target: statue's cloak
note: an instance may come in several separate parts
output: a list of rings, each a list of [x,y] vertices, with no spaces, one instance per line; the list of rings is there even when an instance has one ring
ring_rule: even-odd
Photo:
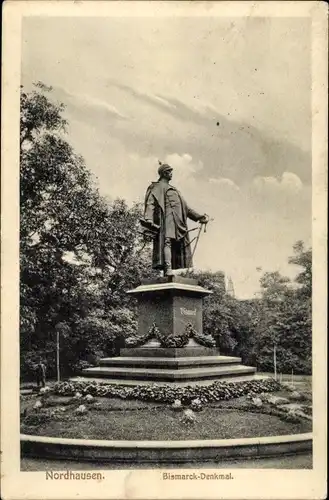
[[[172,269],[180,269],[192,267],[192,260],[190,240],[188,231],[187,218],[197,222],[202,216],[189,207],[177,189],[167,183],[159,181],[151,183],[146,192],[145,199],[145,218],[150,220],[159,226],[159,230],[155,236],[153,242],[153,250],[152,267],[155,269],[164,269],[164,243],[166,237],[170,237],[172,242]],[[168,206],[168,200],[166,200],[168,190],[174,190],[180,201],[180,210],[175,209],[175,207]],[[166,214],[166,210],[171,212]]]

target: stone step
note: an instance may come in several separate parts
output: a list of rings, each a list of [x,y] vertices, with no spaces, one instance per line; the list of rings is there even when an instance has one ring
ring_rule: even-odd
[[[145,368],[108,367],[96,367],[84,369],[81,373],[82,376],[88,377],[117,378],[143,380],[165,381],[188,380],[192,380],[212,378],[221,378],[225,376],[229,376],[231,377],[248,374],[252,374],[256,372],[256,368],[240,365],[226,366],[187,368],[176,370],[165,369]]]
[[[217,348],[212,348],[196,345],[191,338],[189,344],[182,348],[165,348],[157,346],[150,346],[136,347],[128,348],[128,347],[120,349],[120,356],[125,357],[133,357],[142,358],[146,357],[169,358],[193,357],[204,356],[214,356],[218,357],[219,353]]]
[[[186,357],[175,358],[145,357],[138,358],[134,357],[125,357],[121,356],[119,357],[104,358],[100,360],[100,365],[110,367],[118,366],[129,367],[158,368],[165,368],[178,369],[182,367],[195,367],[221,365],[241,364],[241,358],[226,356],[208,356]]]

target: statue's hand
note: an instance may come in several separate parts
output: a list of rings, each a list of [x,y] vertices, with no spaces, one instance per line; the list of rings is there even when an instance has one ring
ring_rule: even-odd
[[[207,224],[209,221],[209,216],[206,214],[204,214],[199,220],[200,223],[203,224]]]

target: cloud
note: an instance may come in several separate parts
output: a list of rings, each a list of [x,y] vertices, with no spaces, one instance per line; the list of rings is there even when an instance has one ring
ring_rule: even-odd
[[[309,182],[311,173],[310,157],[294,146],[284,141],[279,142],[266,135],[264,131],[243,122],[239,122],[225,116],[209,106],[204,107],[197,99],[186,99],[189,103],[160,94],[147,94],[126,85],[116,84],[114,91],[112,87],[108,93],[108,101],[120,102],[120,115],[131,116],[130,120],[123,121],[116,118],[111,125],[110,134],[124,144],[128,152],[136,152],[143,156],[163,156],[174,151],[182,157],[187,150],[195,161],[202,161],[204,168],[199,177],[228,178],[237,184],[250,183],[255,176],[279,176],[283,174],[285,165],[290,165],[289,170],[299,175],[303,182]],[[108,130],[108,122],[101,125],[104,130]]]
[[[193,175],[200,171],[203,167],[203,163],[200,161],[195,162],[190,154],[185,153],[181,155],[175,153],[165,156],[165,162],[170,164],[178,173],[185,176],[189,175]]]
[[[72,97],[81,102],[79,103],[86,106],[87,106],[99,108],[117,116],[118,117],[123,119],[127,119],[127,116],[126,116],[122,113],[113,105],[100,99],[91,96],[80,94],[78,94]]]
[[[178,189],[182,191],[183,195],[187,197],[191,201],[200,197],[200,189],[203,182],[200,179],[200,173],[203,169],[203,162],[195,159],[191,154],[187,153],[177,154],[179,153],[169,153],[164,158],[164,162],[170,164],[173,168],[173,175],[172,184]]]
[[[186,105],[181,100],[163,96],[159,93],[144,93],[124,84],[110,83],[99,91],[79,89],[81,92],[65,91],[63,87],[55,86],[56,96],[67,105],[69,123],[75,122],[70,131],[77,137],[76,144],[77,151],[87,159],[88,151],[91,147],[82,136],[81,129],[89,127],[87,138],[97,129],[97,136],[105,143],[112,141],[124,145],[124,154],[136,153],[143,157],[153,156],[162,159],[173,151],[182,156],[188,151],[195,162],[202,161],[203,169],[198,171],[200,180],[204,178],[228,178],[240,186],[251,183],[255,176],[276,178],[284,173],[285,165],[289,165],[289,171],[299,176],[303,183],[310,183],[311,167],[310,156],[304,153],[293,145],[283,141],[279,142],[265,135],[263,131],[243,122],[237,122],[218,112],[215,106],[202,106],[201,100],[185,98],[193,103]],[[105,165],[113,153],[112,147],[104,157]],[[90,156],[96,155],[95,150]],[[195,106],[199,106],[199,112]]]
[[[164,112],[184,122],[192,122],[205,125],[214,120],[214,116],[213,116],[215,108],[209,103],[194,96],[189,98],[179,99],[170,95],[166,95],[143,92],[136,88],[110,79],[108,82],[110,86],[120,90],[133,97],[144,104],[150,105],[162,112]]]
[[[301,180],[296,174],[289,172],[284,172],[282,176],[281,182],[281,186],[285,189],[289,190],[291,192],[296,192],[296,193],[300,192],[303,187],[303,184]]]
[[[163,98],[157,95],[152,95],[151,93],[148,97],[152,100],[153,100],[158,103],[160,103],[166,107],[171,108],[172,108],[176,107]]]
[[[240,191],[240,189],[238,185],[234,183],[235,182],[228,178],[210,178],[209,181],[210,183],[220,187],[228,188],[232,189],[236,191]]]
[[[195,210],[209,213],[214,219],[202,236],[195,259],[196,267],[222,269],[231,275],[238,295],[248,294],[257,288],[256,266],[265,270],[278,267],[286,274],[285,266],[295,240],[311,238],[311,119],[310,92],[311,88],[309,18],[263,18],[233,19],[210,16],[201,18],[148,18],[102,18],[44,18],[28,17],[24,19],[22,41],[22,83],[40,80],[54,87],[54,94],[67,105],[67,117],[70,124],[68,138],[75,150],[85,158],[87,165],[99,179],[99,187],[103,194],[122,197],[130,202],[143,199],[147,185],[157,179],[158,159],[174,166],[173,183]],[[64,93],[56,95],[59,88]]]
[[[85,108],[89,108],[96,112],[100,111],[110,115],[115,118],[124,119],[128,119],[128,117],[120,111],[112,104],[106,101],[90,95],[84,94],[73,94],[64,91],[72,105],[80,110]]]
[[[300,178],[295,174],[291,172],[284,172],[280,180],[274,177],[265,177],[259,176],[255,177],[252,184],[256,191],[261,194],[268,194],[272,193],[275,194],[279,192],[285,193],[291,195],[296,195],[300,193],[303,188],[303,184]]]
[[[151,105],[163,111],[167,111],[174,110],[176,106],[168,101],[165,97],[150,93],[142,92],[136,88],[116,81],[110,78],[107,82],[110,86],[118,89],[143,102],[149,105]]]

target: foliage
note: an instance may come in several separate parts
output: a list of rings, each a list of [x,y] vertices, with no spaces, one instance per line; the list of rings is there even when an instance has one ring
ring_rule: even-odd
[[[180,419],[180,422],[186,425],[191,425],[196,423],[197,422],[197,418],[193,410],[191,409],[188,409],[184,410],[182,415]]]
[[[266,399],[263,398],[261,405],[255,405],[250,399],[242,402],[240,401],[236,404],[233,402],[229,404],[225,405],[225,409],[229,409],[241,411],[261,414],[265,414],[278,417],[280,420],[293,423],[298,423],[304,420],[310,420],[310,417],[303,411],[293,411],[283,406],[274,406],[267,403]]]
[[[312,296],[312,249],[305,249],[303,241],[297,241],[293,247],[294,255],[289,258],[289,263],[296,265],[302,268],[300,272],[297,276],[295,281],[299,284],[298,295],[302,298],[311,300]]]
[[[203,318],[203,329],[207,339],[212,338],[215,340],[215,344],[223,354],[232,354],[236,345],[232,330],[232,326],[235,321],[232,309],[232,300],[225,292],[225,277],[223,272],[203,272],[199,271],[192,274],[191,277],[197,279],[200,285],[214,293],[204,299]],[[201,342],[206,339],[199,337]]]
[[[76,342],[74,346],[75,355],[80,359],[90,360],[93,364],[97,364],[99,358],[103,357],[110,353],[113,355],[117,354],[117,350],[124,346],[124,333],[131,334],[135,332],[137,325],[133,312],[127,308],[119,307],[112,307],[107,310],[94,309],[88,316],[77,321],[76,326]]]
[[[134,336],[130,336],[125,339],[125,346],[128,347],[134,347],[141,346],[153,338],[158,339],[160,335],[159,329],[157,327],[155,323],[153,323],[151,327],[144,335],[136,334]]]
[[[51,93],[52,87],[48,87],[41,82],[37,82],[33,91],[28,94],[24,91],[22,85],[21,100],[20,131],[20,141],[21,145],[25,141],[32,141],[36,134],[40,134],[42,131],[57,130],[65,130],[67,124],[66,120],[60,115],[64,110],[64,106],[61,104],[55,104],[49,101],[45,95],[38,90]]]
[[[181,348],[186,346],[194,332],[193,326],[188,322],[184,331],[180,334],[165,333],[159,332],[158,337],[161,347],[170,348]]]
[[[172,403],[171,408],[175,411],[180,411],[183,407],[181,401],[177,399],[178,400],[176,400]]]
[[[203,407],[201,400],[199,398],[195,398],[197,399],[192,400],[190,405],[192,410],[196,412],[202,411]]]
[[[277,371],[284,373],[301,373],[310,374],[312,366],[312,289],[311,274],[312,253],[310,249],[305,250],[302,242],[297,242],[294,246],[294,256],[290,258],[289,262],[302,267],[302,271],[296,277],[297,287],[286,278],[282,276],[277,272],[265,273],[261,279],[262,296],[253,312],[253,335],[254,339],[253,348],[257,360],[258,368],[265,371],[273,371],[273,356],[274,346],[276,349]]]
[[[200,345],[205,346],[203,347],[213,348],[216,346],[216,342],[215,341],[211,335],[204,334],[196,332],[195,333],[193,336],[194,340]]]
[[[56,333],[59,325],[66,324],[60,335],[60,348],[61,370],[63,375],[73,371],[80,359],[88,361],[91,355],[94,359],[106,353],[115,354],[122,343],[123,331],[132,336],[135,329],[135,303],[125,294],[126,290],[137,285],[146,268],[146,260],[149,250],[144,244],[137,230],[141,209],[137,204],[130,208],[123,200],[115,200],[111,203],[101,196],[82,158],[76,154],[64,136],[67,123],[63,115],[65,111],[63,104],[54,102],[52,95],[52,89],[38,83],[30,93],[21,88],[21,114],[20,167],[21,188],[20,197],[20,267],[21,271],[20,302],[21,375],[25,378],[34,376],[33,366],[40,355],[47,363],[47,377],[55,374]]]
[[[262,291],[261,297],[247,300],[239,300],[223,295],[212,302],[213,296],[208,299],[210,306],[205,306],[205,327],[211,332],[215,332],[220,340],[217,344],[221,352],[241,356],[243,363],[257,366],[258,370],[273,372],[273,351],[276,346],[277,372],[288,373],[301,373],[310,374],[312,362],[312,311],[311,298],[312,294],[311,271],[312,253],[310,249],[306,250],[301,242],[297,242],[294,246],[294,256],[289,259],[289,263],[301,266],[303,270],[297,275],[295,283],[277,272],[265,272],[260,281]],[[214,312],[217,308],[221,312],[216,323],[216,316]],[[225,340],[226,348],[222,344]]]
[[[171,333],[167,334],[161,332],[159,336],[159,342],[160,340],[161,347],[170,348],[181,348],[185,347],[188,343],[189,339],[189,335],[185,330],[183,333],[179,334],[175,334]]]
[[[179,335],[161,332],[154,322],[151,327],[144,335],[136,334],[125,339],[125,347],[132,347],[141,346],[153,338],[159,341],[161,347],[168,348],[181,348],[186,346],[191,338],[195,339],[195,341],[201,345],[208,347],[215,347],[215,341],[211,336],[204,334],[198,333],[191,323],[187,323],[184,332]]]
[[[173,404],[176,400],[180,400],[184,404],[191,404],[193,400],[199,399],[200,404],[215,402],[223,400],[227,400],[249,394],[251,392],[258,394],[264,392],[273,392],[280,389],[280,384],[272,379],[261,379],[257,380],[239,381],[233,382],[217,381],[207,386],[186,386],[180,387],[168,385],[138,385],[131,387],[91,382],[63,382],[55,384],[53,389],[56,395],[72,396],[78,391],[83,394],[90,394],[94,396],[109,397],[114,397],[124,399],[133,399]]]
[[[224,276],[219,273],[195,273],[194,276],[199,280],[200,284],[213,291],[213,294],[204,300],[204,331],[215,339],[217,346],[222,354],[241,356],[243,363],[256,366],[259,370],[273,372],[273,350],[276,345],[277,372],[311,374],[312,356],[312,250],[305,248],[303,242],[298,242],[293,247],[294,255],[289,258],[289,263],[300,266],[301,270],[294,283],[278,272],[265,272],[260,281],[262,293],[261,297],[247,300],[238,300],[225,294]]]

